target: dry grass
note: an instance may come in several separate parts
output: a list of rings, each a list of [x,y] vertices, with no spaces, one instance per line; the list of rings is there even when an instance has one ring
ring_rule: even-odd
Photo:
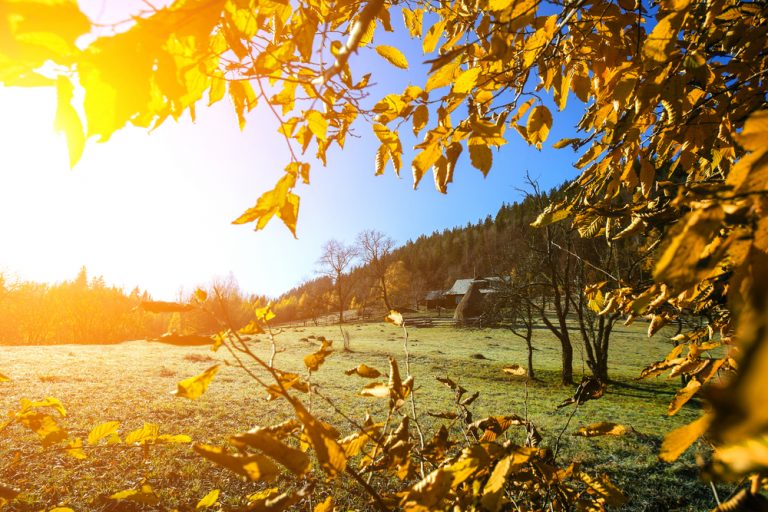
[[[38,399],[48,396],[59,397],[69,412],[62,422],[72,436],[84,437],[93,426],[105,421],[120,421],[122,434],[142,426],[143,422],[160,424],[161,433],[186,433],[197,441],[223,443],[229,435],[260,425],[274,424],[289,417],[282,401],[264,401],[264,395],[224,351],[213,353],[205,347],[175,347],[142,341],[104,346],[3,347],[0,371],[14,380],[0,384],[0,411],[14,409],[22,397]],[[616,382],[602,399],[582,405],[564,434],[560,460],[576,460],[593,471],[606,472],[626,489],[631,498],[625,510],[697,510],[711,508],[713,501],[707,486],[698,480],[691,453],[672,465],[660,463],[655,456],[664,433],[698,416],[695,402],[673,417],[666,417],[666,405],[676,389],[677,381],[656,380],[636,382],[635,377],[644,365],[666,354],[668,342],[645,339],[640,328],[618,328],[613,338],[611,372]],[[20,487],[25,491],[13,505],[13,510],[38,510],[64,504],[79,510],[118,510],[108,496],[146,480],[162,495],[162,509],[190,510],[202,496],[215,487],[222,490],[220,501],[227,509],[243,504],[242,497],[261,488],[261,484],[247,483],[199,458],[186,446],[158,446],[146,451],[121,448],[99,450],[86,461],[74,460],[62,453],[42,453],[34,436],[16,426],[5,431],[0,450],[0,480]],[[559,350],[556,341],[544,330],[537,331],[534,356],[538,381],[529,384],[501,372],[502,366],[526,361],[525,346],[501,329],[460,330],[443,327],[410,331],[411,368],[417,380],[416,398],[422,423],[431,429],[437,421],[425,414],[452,409],[452,394],[433,377],[449,376],[472,392],[481,391],[473,411],[476,418],[491,414],[527,414],[537,424],[550,445],[565,427],[570,409],[557,410],[555,406],[574,391],[558,385]],[[389,355],[403,361],[401,331],[390,324],[347,325],[354,340],[353,352],[343,352],[340,340],[336,351],[312,379],[340,410],[360,419],[367,413],[384,417],[385,402],[355,396],[364,379],[344,376],[343,371],[363,362],[386,372]],[[316,336],[339,338],[338,327],[288,329],[278,336],[277,366],[305,374],[301,357],[315,349]],[[208,392],[195,402],[173,397],[176,382],[218,363],[224,363]],[[580,425],[603,420],[628,424],[644,435],[594,440],[569,436]],[[350,431],[339,415],[315,398],[314,413]],[[270,346],[264,339],[251,342],[265,356]],[[584,368],[577,350],[577,379]],[[364,509],[365,505],[352,500],[347,505]],[[472,358],[481,353],[486,359]]]

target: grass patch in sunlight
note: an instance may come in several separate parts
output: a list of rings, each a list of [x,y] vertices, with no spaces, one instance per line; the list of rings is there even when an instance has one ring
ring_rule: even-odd
[[[537,380],[526,385],[525,380],[501,372],[505,365],[526,363],[525,344],[503,329],[456,329],[445,327],[410,329],[411,372],[415,375],[417,409],[427,431],[442,422],[425,414],[454,411],[453,393],[435,379],[438,375],[450,377],[471,392],[482,393],[471,409],[476,420],[491,414],[526,414],[538,427],[550,447],[563,431],[559,460],[578,460],[587,470],[608,473],[631,497],[624,510],[700,510],[714,506],[710,489],[698,479],[692,451],[673,464],[663,464],[656,458],[663,434],[699,416],[695,400],[671,418],[666,415],[667,405],[680,383],[675,379],[635,380],[643,366],[664,356],[670,347],[668,340],[645,338],[643,324],[636,327],[617,327],[612,339],[610,373],[614,381],[603,398],[583,404],[565,429],[572,407],[557,410],[555,406],[573,393],[573,388],[559,386],[559,342],[543,328],[536,331],[534,359]],[[93,426],[105,421],[120,421],[122,435],[147,423],[158,423],[162,434],[189,434],[195,441],[222,444],[232,434],[286,420],[291,414],[282,400],[264,401],[265,395],[240,369],[224,364],[205,395],[193,401],[172,397],[177,381],[201,373],[201,364],[234,363],[225,351],[211,352],[208,347],[179,347],[138,341],[105,346],[4,347],[3,371],[14,380],[0,384],[0,413],[15,408],[22,397],[38,399],[51,395],[60,399],[69,412],[61,422],[73,437],[85,437]],[[264,486],[248,482],[197,457],[188,446],[156,446],[145,452],[129,449],[100,450],[87,461],[74,460],[61,453],[42,453],[35,435],[16,427],[6,430],[0,450],[0,480],[24,488],[24,497],[13,504],[17,510],[32,511],[61,502],[77,510],[109,510],[115,504],[104,498],[127,487],[126,483],[146,480],[160,494],[163,507],[189,509],[212,488],[222,489],[220,500],[226,509],[243,505],[242,497]],[[338,326],[284,330],[278,337],[277,367],[306,375],[302,357],[316,349],[318,335],[333,339],[335,351],[311,380],[337,408],[361,421],[366,412],[383,420],[386,401],[356,396],[367,380],[343,372],[364,363],[387,373],[389,356],[395,357],[405,373],[401,329],[386,324],[347,325],[354,330],[353,352],[344,352]],[[588,439],[571,435],[580,426],[599,421],[610,421],[628,425],[639,433],[613,438]],[[315,414],[343,429],[352,430],[343,419],[318,397],[313,402]],[[250,343],[256,352],[266,357],[272,348],[263,338]],[[580,351],[575,347],[575,380],[586,370]],[[357,496],[348,496],[347,507],[366,509]],[[509,437],[522,444],[525,432],[509,431]],[[458,425],[452,424],[453,433],[459,436]],[[481,353],[486,359],[472,358]]]

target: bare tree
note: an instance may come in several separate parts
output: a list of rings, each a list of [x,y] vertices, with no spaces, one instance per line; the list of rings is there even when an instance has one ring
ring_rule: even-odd
[[[347,285],[348,277],[345,273],[349,270],[358,255],[358,247],[345,245],[334,239],[332,239],[324,244],[321,255],[317,262],[319,266],[318,273],[330,277],[333,282],[333,287],[338,302],[339,320],[340,324],[344,322],[344,310],[350,293],[351,287]]]
[[[373,229],[369,229],[359,233],[357,237],[357,245],[361,256],[370,276],[377,284],[380,289],[383,301],[387,310],[392,309],[388,293],[386,278],[391,253],[395,245],[395,241],[383,233]]]

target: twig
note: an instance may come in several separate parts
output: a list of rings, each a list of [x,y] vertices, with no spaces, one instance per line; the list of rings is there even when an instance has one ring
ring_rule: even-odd
[[[410,397],[411,411],[419,438],[420,444],[420,453],[423,452],[425,446],[423,433],[417,418],[414,394],[415,396],[415,388],[411,390]],[[408,348],[408,340],[409,340],[407,328],[404,320],[402,326],[404,334],[404,340],[403,344],[405,355],[406,377],[411,377],[410,368],[410,361],[409,363],[410,356]],[[425,473],[423,459],[420,463],[420,474],[422,479],[426,476]]]
[[[568,417],[565,425],[559,434],[556,441],[554,453],[552,458],[556,461],[560,446],[561,439],[568,427],[572,419],[578,410],[580,403],[579,405],[578,400],[571,414]]]
[[[323,72],[322,75],[313,81],[315,84],[320,85],[325,83],[342,70],[346,64],[352,52],[357,49],[363,36],[367,31],[369,26],[373,21],[381,9],[384,4],[384,0],[370,0],[362,11],[359,17],[352,27],[348,40],[338,51],[335,62],[332,66]]]
[[[373,499],[378,509],[383,512],[388,512],[389,510],[382,500],[378,493],[356,472],[351,468],[347,466],[345,471],[355,479],[366,491]]]

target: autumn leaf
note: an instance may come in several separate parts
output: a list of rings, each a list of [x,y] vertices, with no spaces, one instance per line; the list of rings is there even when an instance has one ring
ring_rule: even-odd
[[[377,378],[381,376],[381,372],[374,368],[370,367],[363,363],[354,368],[345,371],[344,373],[349,376],[353,375],[357,375],[364,378]]]
[[[275,480],[279,474],[279,467],[272,462],[268,457],[258,454],[249,455],[231,454],[221,448],[205,444],[196,444],[192,447],[198,454],[213,462],[253,481],[261,481],[270,482]]]
[[[481,69],[477,67],[472,67],[467,70],[462,72],[456,79],[453,86],[453,92],[457,94],[467,94],[476,86],[480,75]]]
[[[207,369],[201,374],[184,380],[178,383],[178,390],[175,392],[176,396],[192,399],[195,399],[201,396],[207,389],[218,371],[220,365],[217,364]]]
[[[668,415],[672,416],[678,412],[682,406],[686,403],[698,392],[702,385],[702,383],[695,378],[694,378],[689,381],[685,387],[677,391],[677,392],[670,403],[668,409]]]
[[[492,165],[493,157],[491,150],[482,140],[470,140],[468,145],[471,165],[482,172],[484,176],[487,175],[490,170]]]
[[[151,423],[144,423],[142,427],[127,434],[125,438],[125,444],[145,444],[153,442],[157,439],[159,432],[159,426]]]
[[[444,29],[446,25],[446,20],[439,20],[430,28],[425,36],[423,37],[422,48],[424,54],[428,54],[433,52],[443,34]]]
[[[377,382],[366,384],[360,392],[360,396],[365,396],[377,398],[389,398],[391,395],[391,391],[389,386],[385,383]]]
[[[398,49],[394,47],[385,45],[380,45],[376,47],[377,53],[393,65],[402,69],[408,69],[408,62],[404,54]]]
[[[271,435],[266,429],[256,428],[246,433],[233,436],[231,440],[235,446],[248,446],[256,449],[262,452],[284,466],[296,475],[301,476],[308,472],[311,466],[309,456],[305,453],[297,449],[290,447]]]
[[[310,110],[304,113],[309,131],[319,140],[326,140],[328,131],[329,123],[325,116],[321,113],[315,110]]]
[[[695,284],[709,273],[716,262],[703,260],[704,250],[711,239],[714,228],[719,227],[724,218],[724,210],[717,205],[709,208],[694,210],[683,217],[670,235],[670,242],[658,260],[654,272],[654,278],[659,282],[663,282],[680,291],[684,290]]]
[[[347,459],[344,450],[335,439],[336,433],[325,424],[319,421],[307,411],[299,401],[295,400],[291,402],[295,410],[297,417],[305,427],[305,432],[314,450],[319,463],[329,477],[333,477],[346,469]]]
[[[69,442],[65,449],[67,454],[76,459],[87,459],[87,455],[83,449],[83,443],[81,438],[77,438]]]
[[[547,107],[543,106],[537,106],[531,111],[526,125],[527,131],[527,139],[528,143],[534,145],[537,149],[541,149],[542,145],[546,140],[553,122],[551,113]]]
[[[195,509],[203,509],[211,507],[215,505],[219,497],[220,492],[219,489],[214,489],[207,494],[201,499],[198,502]]]
[[[527,376],[527,370],[525,367],[515,364],[512,365],[506,366],[502,368],[502,371],[507,374],[515,376]]]
[[[620,507],[628,500],[622,491],[611,482],[607,475],[601,475],[593,477],[583,472],[579,472],[578,477],[596,493],[604,499],[606,504],[612,507]]]
[[[319,503],[314,507],[313,512],[333,512],[334,508],[334,501],[332,496],[328,496],[324,501]]]
[[[665,436],[660,450],[659,457],[662,461],[670,463],[674,461],[694,443],[706,430],[710,423],[712,418],[709,414],[705,414],[693,422],[674,430]]]
[[[667,62],[674,47],[674,45],[680,25],[682,21],[680,13],[672,13],[660,19],[643,44],[642,53],[645,58],[658,63]]]
[[[11,381],[11,379],[5,375],[1,373],[0,374],[0,382],[6,382]]]
[[[403,316],[398,312],[392,309],[385,318],[385,322],[391,323],[397,326],[403,326],[404,322]]]
[[[150,485],[144,484],[138,489],[129,489],[113,494],[108,498],[118,501],[130,501],[147,505],[155,505],[159,503],[159,498]]]
[[[625,426],[620,424],[609,422],[600,422],[580,427],[573,435],[588,437],[607,436],[620,436],[629,432],[629,429]]]
[[[95,445],[101,440],[117,433],[120,423],[116,421],[110,421],[101,424],[93,428],[88,434],[87,441],[89,445]]]
[[[458,62],[453,62],[443,66],[429,76],[424,89],[427,92],[446,86],[452,83],[456,72],[459,68]]]

